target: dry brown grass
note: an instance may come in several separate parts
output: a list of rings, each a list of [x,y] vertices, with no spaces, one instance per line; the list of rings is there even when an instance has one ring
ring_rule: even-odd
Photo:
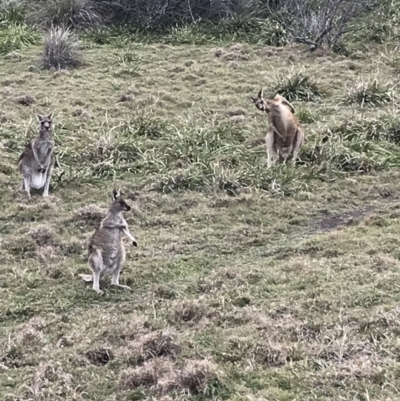
[[[79,222],[80,224],[84,224],[96,227],[101,223],[101,221],[105,216],[107,209],[105,208],[101,208],[95,204],[90,204],[81,207],[76,210],[72,218],[72,221]]]
[[[164,395],[172,392],[190,395],[205,394],[211,384],[217,380],[221,380],[222,374],[214,363],[208,360],[189,360],[181,370],[168,359],[162,358],[155,358],[138,367],[125,370],[121,372],[119,379],[119,384],[124,391],[128,389],[132,390],[141,387],[145,387],[156,390],[160,394]]]
[[[152,332],[142,336],[128,343],[126,352],[129,352],[129,358],[136,363],[142,363],[147,360],[159,357],[168,357],[175,358],[181,351],[181,347],[177,342],[177,334],[170,329],[166,328],[165,330]]]

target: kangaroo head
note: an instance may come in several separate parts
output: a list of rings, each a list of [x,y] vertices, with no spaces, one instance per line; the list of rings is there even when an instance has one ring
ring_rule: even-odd
[[[50,132],[52,128],[52,119],[53,113],[50,114],[46,116],[42,116],[38,114],[36,114],[36,116],[39,122],[40,126],[40,132]]]
[[[255,105],[259,110],[264,111],[265,111],[265,101],[263,98],[263,89],[261,88],[256,98],[251,97],[249,98]]]
[[[112,193],[112,202],[110,207],[111,211],[116,213],[124,211],[130,211],[131,207],[127,204],[123,198],[122,198],[119,190],[114,189]]]
[[[260,111],[267,112],[269,112],[272,105],[273,101],[269,100],[265,100],[263,97],[263,89],[261,88],[256,98],[250,97],[250,99]]]
[[[282,96],[278,94],[272,99],[267,99],[266,101],[263,97],[263,92],[262,88],[261,88],[256,98],[254,98],[250,97],[250,99],[255,105],[258,109],[265,112],[270,113],[272,109],[276,109],[277,108],[273,106],[276,106],[280,104],[282,104],[288,107],[290,111],[294,114],[295,110],[293,106]]]

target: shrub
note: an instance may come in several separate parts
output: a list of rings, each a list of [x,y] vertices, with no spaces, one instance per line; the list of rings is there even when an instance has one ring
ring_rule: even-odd
[[[101,15],[98,10],[98,5],[96,5],[90,0],[46,0],[30,7],[30,12],[28,16],[28,21],[34,25],[44,29],[48,29],[52,27],[61,27],[73,29],[87,29],[99,25],[102,21]]]
[[[107,16],[107,21],[114,24],[133,22],[137,25],[150,29],[154,29],[158,30],[173,26],[177,24],[184,24],[205,21],[217,21],[226,18],[232,18],[236,17],[245,18],[262,18],[268,16],[268,10],[263,1],[257,0],[190,0],[192,1],[171,0],[167,2],[156,0],[118,0],[114,1],[106,0],[100,0],[99,3],[105,16]]]
[[[213,41],[228,41],[233,42],[237,41],[263,44],[271,46],[284,46],[287,42],[287,33],[279,22],[268,19],[241,17],[236,16],[232,18],[227,18],[217,21],[208,21],[189,26],[191,31],[203,36],[203,42],[207,38],[208,42]]]
[[[80,66],[82,59],[78,39],[68,28],[56,27],[49,30],[45,36],[44,41],[44,50],[42,58],[42,67],[46,69],[54,68],[57,69],[65,69]]]
[[[311,46],[309,50],[324,46],[331,48],[340,48],[341,41],[345,33],[349,32],[352,28],[350,25],[365,9],[371,2],[371,0],[286,0],[278,3],[272,12],[275,19],[281,23],[290,34],[293,40],[300,43],[304,43]]]
[[[385,42],[398,40],[400,36],[400,15],[399,10],[400,4],[400,0],[381,0],[378,7],[375,7],[372,13],[366,14],[361,20],[358,25],[358,30],[350,35],[357,41],[364,41],[373,42],[381,44]]]

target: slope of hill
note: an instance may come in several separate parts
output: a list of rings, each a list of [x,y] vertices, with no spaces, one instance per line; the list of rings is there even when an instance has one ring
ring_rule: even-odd
[[[399,387],[400,273],[399,251],[400,129],[397,91],[400,56],[395,44],[358,44],[348,57],[322,49],[312,53],[300,43],[279,47],[244,43],[176,44],[135,42],[96,45],[90,36],[82,37],[83,64],[74,70],[46,71],[38,67],[42,47],[37,41],[6,53],[0,61],[0,191],[2,208],[0,212],[0,398],[4,400],[244,400],[397,400]],[[86,242],[105,212],[113,187],[120,187],[134,210],[125,215],[140,246],[134,250],[127,242],[127,260],[120,280],[133,288],[132,293],[113,289],[108,278],[102,281],[104,296],[97,295],[77,275],[90,272],[86,260]],[[247,100],[262,87],[269,94],[279,91],[291,97],[307,136],[297,167],[279,166],[266,170],[264,140],[268,120]],[[48,199],[35,192],[30,200],[19,189],[18,157],[27,139],[36,134],[35,112],[54,112],[57,166]]]

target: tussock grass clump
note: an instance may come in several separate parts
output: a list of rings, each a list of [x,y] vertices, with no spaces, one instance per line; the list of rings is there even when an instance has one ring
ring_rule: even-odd
[[[129,345],[129,349],[130,359],[135,359],[136,364],[158,357],[167,357],[175,358],[181,351],[181,347],[176,341],[175,335],[171,330],[165,329],[166,330],[151,332],[141,337]]]
[[[73,375],[65,371],[61,363],[62,362],[48,361],[40,364],[37,368],[31,380],[30,392],[37,400],[50,400],[59,398],[58,394],[62,393],[66,398],[77,399],[81,398],[78,392],[78,388],[77,383]]]
[[[34,241],[36,247],[35,252],[35,257],[41,264],[45,265],[50,268],[42,270],[42,273],[49,277],[56,278],[60,276],[60,271],[56,268],[49,266],[53,263],[58,259],[59,255],[59,248],[61,244],[60,239],[58,235],[51,226],[44,225],[40,225],[29,230],[27,237]]]
[[[55,245],[59,243],[59,239],[53,228],[49,226],[45,225],[42,225],[31,229],[28,233],[29,236],[35,241],[36,245],[40,247],[50,245]]]
[[[179,374],[177,378],[177,387],[187,391],[194,395],[198,394],[211,395],[213,391],[212,387],[218,384],[222,377],[222,373],[214,363],[207,359],[202,360],[189,360],[185,366]]]
[[[119,377],[119,387],[125,390],[133,390],[142,386],[156,390],[160,394],[165,394],[179,392],[183,392],[190,395],[197,395],[202,394],[210,397],[214,393],[216,388],[221,386],[221,379],[223,374],[213,362],[207,359],[201,360],[189,360],[182,369],[166,358],[156,358],[146,362],[141,366],[122,371]]]
[[[113,357],[113,356],[110,350],[102,348],[99,349],[91,350],[90,350],[86,352],[86,356],[87,358],[93,365],[100,366],[106,365]]]
[[[350,120],[337,126],[329,127],[323,127],[318,136],[310,136],[310,142],[308,147],[304,151],[302,155],[302,161],[310,164],[315,172],[317,177],[324,179],[325,174],[331,176],[336,174],[340,175],[346,172],[353,172],[364,173],[373,170],[380,170],[400,165],[400,149],[391,143],[399,141],[399,133],[396,119],[389,118],[387,119],[365,121],[361,119]]]
[[[82,62],[82,57],[79,45],[78,38],[68,29],[60,27],[56,28],[51,28],[44,37],[44,51],[42,57],[41,64],[44,69],[49,69],[54,68],[58,70],[71,68],[79,66]]]
[[[79,208],[76,210],[71,218],[72,221],[79,223],[83,223],[90,226],[94,227],[99,225],[101,221],[106,215],[107,209],[101,208],[95,204],[90,204]]]
[[[20,235],[9,235],[5,237],[3,245],[5,250],[11,255],[15,256],[16,258],[21,259],[27,258],[33,256],[36,249],[36,243],[32,240],[30,236],[23,235],[19,234]]]
[[[201,319],[205,311],[203,306],[198,302],[192,302],[184,300],[179,300],[181,301],[176,301],[173,307],[173,310],[171,314],[171,320],[178,322],[184,322],[184,323],[197,321]]]
[[[41,344],[43,337],[43,333],[47,326],[46,322],[43,318],[39,317],[33,317],[27,322],[21,325],[16,335],[15,340],[17,344],[25,348],[25,349],[29,348],[34,347]]]
[[[312,112],[310,110],[306,109],[300,109],[295,111],[298,119],[300,123],[305,124],[313,123],[316,122],[316,118]]]
[[[27,25],[23,24],[11,23],[7,23],[5,28],[0,29],[0,55],[4,55],[16,50],[22,49],[25,46],[36,45],[40,43],[40,35],[36,32],[31,30]]]
[[[347,104],[358,104],[362,106],[370,107],[374,107],[383,105],[389,102],[393,99],[393,92],[394,88],[388,83],[384,84],[380,83],[376,78],[371,81],[360,79],[356,82],[354,86],[348,89],[347,93],[343,101]]]
[[[331,128],[333,134],[338,135],[342,138],[349,140],[357,139],[367,141],[380,141],[385,142],[400,143],[400,119],[389,115],[388,115],[377,118],[366,119],[362,117],[358,117],[348,120],[337,126]]]
[[[49,29],[53,27],[60,27],[74,29],[82,29],[91,28],[99,25],[102,21],[101,15],[98,11],[99,8],[90,0],[46,0],[40,2],[40,6],[36,5],[32,5],[27,19],[30,23],[43,29]]]
[[[164,358],[158,358],[146,361],[143,365],[136,368],[132,368],[122,371],[119,377],[119,387],[126,390],[132,390],[141,386],[152,387],[156,385],[161,378],[168,381],[167,377],[173,377],[174,375],[175,368],[172,362]]]
[[[49,245],[45,245],[37,248],[35,254],[37,260],[43,265],[47,266],[47,269],[42,270],[42,273],[46,276],[52,278],[58,278],[62,275],[61,271],[56,268],[52,268],[51,265],[55,263],[59,258],[59,254],[58,250],[53,246]]]
[[[274,89],[277,94],[284,96],[287,100],[292,101],[298,100],[309,101],[316,101],[320,99],[322,95],[316,83],[312,81],[312,78],[303,71],[295,72],[297,71],[292,71],[288,74],[277,74],[277,84]]]

